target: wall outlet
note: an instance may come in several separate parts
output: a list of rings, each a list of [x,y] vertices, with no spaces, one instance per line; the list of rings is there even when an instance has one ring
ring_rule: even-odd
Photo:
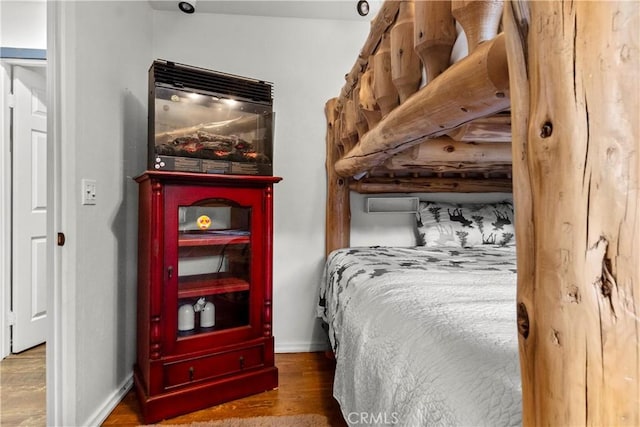
[[[82,196],[81,194],[82,205],[95,205],[97,201],[96,188],[96,181],[91,179],[82,179],[81,184]]]

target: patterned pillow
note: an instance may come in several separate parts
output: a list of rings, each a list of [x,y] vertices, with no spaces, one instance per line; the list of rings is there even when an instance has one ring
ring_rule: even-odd
[[[417,245],[431,247],[474,247],[482,245],[499,246],[515,246],[515,234],[513,222],[513,204],[509,201],[486,204],[457,204],[433,202],[420,202],[416,220]]]

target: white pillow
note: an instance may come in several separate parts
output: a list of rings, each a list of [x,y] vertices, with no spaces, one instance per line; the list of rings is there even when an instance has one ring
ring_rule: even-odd
[[[511,201],[485,204],[456,204],[424,201],[420,203],[416,219],[417,245],[431,247],[473,247],[485,245],[492,246],[515,246],[515,238],[513,207]]]

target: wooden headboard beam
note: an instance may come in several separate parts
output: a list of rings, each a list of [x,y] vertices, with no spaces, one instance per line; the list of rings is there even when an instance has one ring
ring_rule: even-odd
[[[503,33],[492,40],[481,44],[474,53],[452,66],[381,120],[376,127],[365,134],[357,145],[336,163],[336,172],[342,176],[354,176],[384,162],[390,156],[422,141],[426,138],[439,136],[475,119],[491,115],[509,108],[509,91],[507,62]]]
[[[476,142],[484,141],[491,142],[505,142],[510,143],[512,139],[511,132],[511,116],[509,111],[492,116],[478,119],[463,125],[448,133],[448,136],[457,141]]]
[[[444,136],[434,139],[429,139],[389,158],[383,165],[387,169],[398,171],[405,169],[422,169],[438,172],[481,172],[491,170],[507,168],[511,171],[512,157],[511,144],[502,142],[465,142],[455,141],[448,137]]]
[[[360,181],[352,181],[350,185],[351,189],[359,193],[366,194],[389,193],[430,193],[445,192],[468,193],[505,192],[512,192],[512,186],[511,178],[491,179],[474,179],[423,177],[396,177],[392,178],[378,177],[373,177],[364,179]]]

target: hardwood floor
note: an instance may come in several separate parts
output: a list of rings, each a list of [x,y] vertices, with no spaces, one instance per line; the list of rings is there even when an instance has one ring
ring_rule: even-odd
[[[312,413],[325,415],[332,426],[339,427],[346,426],[338,405],[332,396],[334,362],[321,353],[275,354],[275,361],[279,371],[279,389],[237,400],[164,421],[159,424],[175,424],[217,420],[226,418],[280,415],[308,414]],[[136,426],[143,424],[137,399],[132,389],[105,421],[103,426]]]
[[[9,356],[0,362],[0,426],[24,426],[37,427],[46,425],[46,393],[45,360],[46,346],[44,344],[18,354]]]
[[[334,361],[329,359],[322,353],[287,353],[275,355],[276,365],[279,369],[279,389],[255,395],[163,421],[161,424],[175,424],[214,420],[236,417],[307,414],[313,413],[325,415],[333,427],[346,427],[337,402],[332,397]],[[0,363],[0,426],[22,426],[37,427],[46,425],[45,352],[46,348],[44,344],[19,354],[9,356]],[[103,426],[138,426],[144,424],[141,418],[138,402],[132,389],[104,422]]]

